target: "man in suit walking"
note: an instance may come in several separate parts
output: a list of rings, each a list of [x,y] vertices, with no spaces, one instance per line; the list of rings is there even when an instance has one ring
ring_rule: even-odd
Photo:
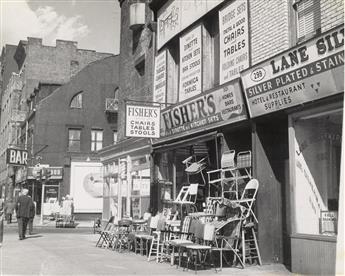
[[[16,203],[16,210],[18,225],[19,235],[19,239],[21,240],[25,239],[25,235],[27,227],[28,222],[30,217],[30,212],[34,207],[33,202],[30,196],[28,196],[28,189],[23,189],[21,194],[18,199]]]

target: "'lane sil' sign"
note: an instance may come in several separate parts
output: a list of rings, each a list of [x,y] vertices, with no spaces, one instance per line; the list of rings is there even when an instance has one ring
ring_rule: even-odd
[[[25,150],[9,148],[9,149],[6,150],[6,163],[10,165],[21,166],[27,166],[28,154],[27,150]]]

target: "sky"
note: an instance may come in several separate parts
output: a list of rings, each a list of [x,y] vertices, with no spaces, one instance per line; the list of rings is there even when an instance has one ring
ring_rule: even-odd
[[[18,45],[20,40],[27,40],[27,37],[36,37],[43,38],[43,45],[55,46],[56,39],[70,40],[78,42],[78,49],[84,49],[95,50],[99,52],[119,54],[120,26],[120,9],[118,0],[0,0],[0,50],[6,44]]]

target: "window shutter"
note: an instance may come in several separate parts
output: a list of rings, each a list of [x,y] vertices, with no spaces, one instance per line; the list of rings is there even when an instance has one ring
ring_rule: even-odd
[[[298,41],[312,36],[319,32],[321,25],[320,4],[320,0],[301,0],[297,5],[297,14],[298,26],[297,31]]]

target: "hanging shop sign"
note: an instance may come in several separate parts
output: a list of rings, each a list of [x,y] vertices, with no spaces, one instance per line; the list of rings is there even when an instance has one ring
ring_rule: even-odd
[[[44,174],[47,180],[58,180],[63,178],[63,168],[61,167],[47,167],[49,168],[44,168]]]
[[[238,79],[224,86],[223,86],[201,96],[195,97],[184,103],[163,110],[161,115],[162,119],[161,130],[161,136],[168,136],[185,132],[196,131],[205,128],[216,127],[246,119],[247,116],[243,101],[239,79]]]
[[[126,137],[134,137],[155,138],[159,138],[160,114],[160,106],[153,106],[130,104],[126,104]]]
[[[169,0],[158,12],[158,21],[157,48],[159,49],[167,42],[177,34],[195,22],[214,8],[225,0],[197,0],[191,1],[173,0]]]
[[[339,93],[343,93],[344,87],[344,28],[340,27],[329,31],[321,36],[306,42],[256,66],[242,72],[241,75],[245,91],[245,96],[248,103],[249,111],[251,117],[255,117],[300,104],[322,98]]]
[[[179,91],[179,100],[180,102],[192,97],[201,93],[202,87],[202,38],[202,28],[200,24],[199,26],[195,28],[180,38],[180,75],[179,82],[180,86]]]
[[[12,148],[8,148],[6,151],[6,164],[16,166],[26,166],[27,164],[28,158],[28,154],[27,150],[17,149]]]
[[[240,71],[241,71],[249,67],[249,52],[248,19],[248,5],[247,1],[235,1],[219,11],[219,20],[220,58],[220,85],[234,79],[240,77]]]
[[[153,98],[153,102],[165,103],[166,101],[167,78],[167,57],[166,50],[165,50],[155,57],[154,76]]]

